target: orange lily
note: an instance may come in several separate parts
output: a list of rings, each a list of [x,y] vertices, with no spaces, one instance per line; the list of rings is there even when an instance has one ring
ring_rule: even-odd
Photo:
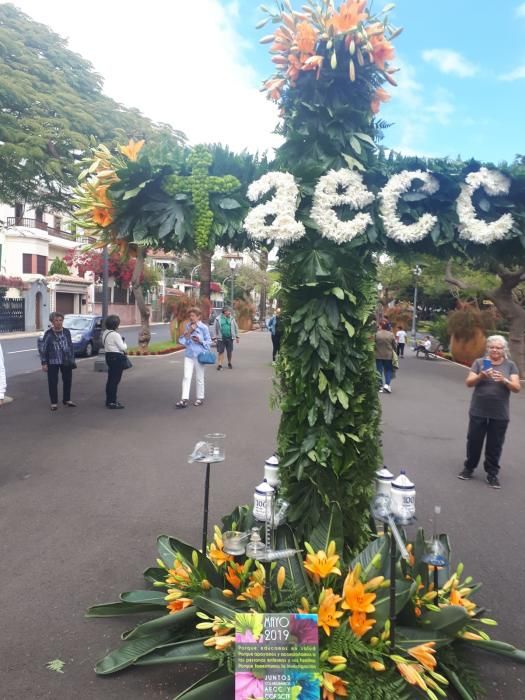
[[[176,613],[192,605],[193,603],[192,599],[183,597],[169,603],[166,607],[170,610],[170,614]]]
[[[385,62],[392,60],[394,58],[395,52],[393,46],[385,38],[383,34],[373,34],[368,38],[372,46],[372,55],[373,61],[378,68],[385,71]]]
[[[381,88],[378,88],[374,93],[371,103],[371,111],[375,114],[379,112],[381,102],[385,102],[390,100],[390,96],[388,92]],[[411,556],[413,560],[413,555],[408,555]]]
[[[320,550],[315,554],[308,553],[304,567],[308,572],[310,576],[316,584],[319,584],[321,579],[325,579],[329,575],[334,574],[341,575],[341,571],[337,566],[339,559],[339,555],[335,554],[335,544],[329,543],[328,552]]]
[[[466,596],[461,595],[461,593],[453,587],[450,593],[449,600],[450,605],[459,605],[465,608],[469,615],[473,615],[476,607],[476,604],[468,599]]]
[[[341,607],[356,612],[369,613],[374,612],[375,608],[373,602],[376,598],[376,593],[367,593],[364,584],[358,580],[354,585],[347,585],[348,576],[343,589],[344,601]]]
[[[191,570],[189,566],[183,563],[178,559],[175,558],[173,568],[167,570],[168,575],[165,580],[167,584],[172,584],[184,588],[190,584],[190,576]]]
[[[428,642],[409,649],[408,654],[414,658],[427,670],[434,670],[437,662],[433,655],[437,652],[433,647],[435,646],[435,642]]]
[[[234,563],[228,565],[227,571],[225,577],[226,579],[235,590],[239,589],[241,585],[241,580],[240,576],[244,571],[243,565],[238,564],[234,562]]]
[[[361,637],[365,634],[372,628],[376,621],[376,620],[371,618],[367,618],[366,613],[357,611],[354,611],[349,619],[349,624],[353,632],[357,637]]]
[[[113,221],[113,211],[110,209],[98,207],[95,207],[92,212],[92,220],[101,227],[104,228],[110,225]]]
[[[333,592],[332,588],[322,590],[319,600],[318,619],[318,626],[323,629],[327,636],[330,636],[330,629],[331,627],[335,628],[340,626],[338,619],[345,614],[341,611],[337,611],[336,605],[341,601],[341,597]]]
[[[241,595],[237,596],[237,600],[241,600],[245,601],[252,600],[259,602],[264,598],[265,587],[262,583],[254,582],[244,591]]]
[[[324,58],[320,56],[315,55],[310,57],[306,60],[302,69],[303,71],[316,70],[317,72],[317,79],[319,78],[320,70],[321,70]]]
[[[382,672],[386,670],[386,666],[382,662],[375,660],[370,662],[369,663],[369,667],[373,670],[377,671],[378,672]]]
[[[343,697],[347,697],[348,693],[346,689],[348,682],[333,674],[324,671],[322,683],[323,689],[323,694],[322,696],[323,700],[335,700],[335,696]]]
[[[421,674],[423,667],[418,664],[413,664],[401,662],[396,662],[397,669],[407,682],[413,685],[416,685],[426,691],[427,690],[427,686]]]
[[[317,40],[317,31],[307,22],[300,22],[297,26],[297,31],[295,41],[297,47],[301,54],[313,54],[314,52]]]
[[[338,33],[343,33],[348,31],[357,27],[358,24],[366,19],[368,15],[364,10],[368,0],[346,0],[346,2],[341,5],[339,12],[335,12],[332,17],[330,23],[336,31]]]
[[[119,149],[123,155],[125,155],[128,159],[132,161],[136,161],[139,153],[143,146],[146,141],[142,140],[136,142],[131,138],[127,145],[128,146],[120,146]]]

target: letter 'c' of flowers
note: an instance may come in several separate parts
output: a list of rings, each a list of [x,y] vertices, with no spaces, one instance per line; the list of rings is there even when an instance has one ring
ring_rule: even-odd
[[[438,222],[438,218],[428,213],[423,214],[418,221],[408,225],[403,223],[397,213],[398,200],[401,196],[409,191],[414,179],[424,181],[419,191],[430,196],[439,190],[439,181],[428,172],[416,170],[414,171],[406,171],[393,175],[378,195],[381,199],[380,212],[385,230],[387,236],[401,243],[409,243],[418,241],[426,237]]]
[[[256,201],[272,189],[276,190],[275,195],[268,201],[257,206],[249,212],[244,221],[244,227],[250,237],[259,240],[272,240],[281,245],[289,243],[300,238],[306,234],[304,225],[295,219],[299,190],[291,173],[271,172],[266,174],[249,186],[247,194],[250,201]],[[269,216],[275,216],[271,224],[267,224],[265,219]]]
[[[315,222],[323,236],[334,241],[339,244],[350,241],[357,236],[365,232],[366,228],[372,223],[372,217],[367,213],[358,213],[352,220],[346,221],[340,220],[332,207],[346,205],[354,209],[361,209],[373,202],[374,196],[364,185],[361,175],[348,169],[342,169],[338,171],[331,170],[319,179],[315,190],[311,212],[311,217]],[[343,191],[339,192],[342,187]]]
[[[483,167],[479,171],[469,173],[466,178],[466,184],[461,184],[461,192],[457,200],[456,209],[459,221],[460,237],[477,243],[487,245],[503,238],[510,232],[514,224],[514,219],[508,212],[496,220],[489,223],[478,218],[472,200],[472,195],[481,186],[489,196],[494,196],[508,194],[510,187],[510,180],[499,171],[491,171]]]

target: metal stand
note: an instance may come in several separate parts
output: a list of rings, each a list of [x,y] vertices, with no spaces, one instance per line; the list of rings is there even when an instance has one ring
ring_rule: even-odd
[[[206,462],[206,467],[205,477],[204,498],[203,519],[202,542],[202,553],[205,554],[207,547],[207,537],[208,521],[209,499],[210,477],[210,462]]]
[[[385,524],[385,534],[389,533],[390,541],[390,586],[389,590],[390,594],[389,603],[390,634],[389,638],[390,642],[390,652],[392,653],[395,647],[396,619],[396,575],[397,552],[396,541],[392,531],[389,531],[388,525]]]

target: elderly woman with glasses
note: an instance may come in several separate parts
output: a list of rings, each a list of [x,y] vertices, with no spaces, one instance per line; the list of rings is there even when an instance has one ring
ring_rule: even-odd
[[[467,454],[463,470],[457,477],[463,480],[471,479],[481,457],[484,441],[485,443],[485,453],[484,466],[488,485],[497,489],[501,488],[498,476],[500,468],[499,462],[509,421],[509,398],[511,392],[518,393],[521,388],[518,368],[510,358],[506,339],[500,335],[492,335],[487,340],[487,352],[485,357],[475,360],[466,379],[467,387],[474,388],[469,411],[469,423],[467,439]]]

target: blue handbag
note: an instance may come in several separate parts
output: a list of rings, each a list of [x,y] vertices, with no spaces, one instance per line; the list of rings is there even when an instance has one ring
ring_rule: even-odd
[[[208,365],[207,364],[211,365],[215,364],[216,360],[216,354],[210,350],[206,350],[198,355],[198,360],[200,364]]]

